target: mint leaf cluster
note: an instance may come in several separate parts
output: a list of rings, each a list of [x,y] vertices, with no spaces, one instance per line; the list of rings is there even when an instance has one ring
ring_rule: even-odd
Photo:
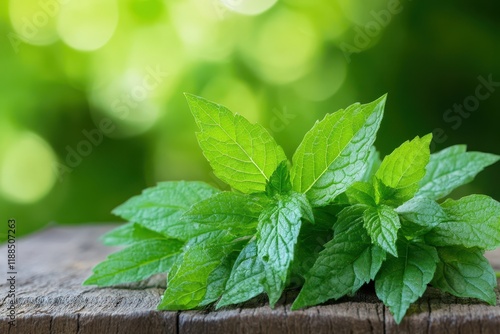
[[[471,195],[458,200],[443,199],[456,188],[471,181],[482,169],[498,161],[500,157],[492,154],[468,151],[460,144],[431,155],[429,147],[432,138],[430,134],[404,143],[382,159],[373,144],[383,116],[386,96],[368,104],[354,104],[347,108],[327,115],[308,132],[294,154],[290,163],[282,149],[262,125],[248,123],[246,119],[222,106],[193,95],[185,95],[200,131],[196,137],[216,176],[231,187],[233,191],[221,191],[201,182],[178,181],[161,183],[124,203],[112,212],[130,222],[102,236],[105,244],[127,246],[96,266],[84,284],[106,286],[142,280],[156,273],[168,273],[167,287],[158,308],[162,310],[187,310],[214,304],[216,308],[241,303],[263,293],[267,295],[272,308],[287,288],[302,288],[291,309],[299,309],[354,294],[365,284],[373,280],[377,296],[389,309],[399,324],[411,304],[421,296],[429,285],[456,296],[477,298],[493,305],[497,302],[494,290],[497,283],[495,273],[482,253],[500,246],[500,203],[484,195]]]

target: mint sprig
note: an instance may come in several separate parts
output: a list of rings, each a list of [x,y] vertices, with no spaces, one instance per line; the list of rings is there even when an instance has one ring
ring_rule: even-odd
[[[430,155],[429,146],[432,136],[417,137],[402,144],[383,159],[373,145],[382,119],[386,96],[368,104],[354,104],[347,108],[327,115],[306,134],[290,163],[281,148],[261,125],[255,124],[219,105],[187,93],[187,100],[199,129],[198,141],[215,174],[231,187],[233,191],[221,191],[201,182],[163,182],[131,199],[112,211],[129,222],[104,235],[103,240],[106,245],[125,245],[125,249],[111,255],[96,267],[84,284],[106,286],[142,280],[156,273],[168,273],[167,288],[158,308],[164,310],[183,310],[200,308],[213,304],[217,308],[244,302],[263,293],[267,294],[272,308],[287,288],[302,288],[291,309],[299,309],[354,294],[366,283],[374,281],[377,295],[400,323],[408,309],[425,291],[428,284],[454,296],[476,298],[495,305],[496,275],[483,255],[484,251],[500,247],[500,203],[484,195],[471,195],[458,200],[439,201],[456,188],[471,181],[482,169],[500,160],[498,155],[467,151],[461,144]]]

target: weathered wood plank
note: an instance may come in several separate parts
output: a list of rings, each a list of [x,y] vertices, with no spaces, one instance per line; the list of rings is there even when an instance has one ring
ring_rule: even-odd
[[[402,324],[396,325],[388,311],[377,299],[371,287],[365,288],[354,297],[341,299],[337,302],[300,311],[290,311],[290,304],[297,292],[291,291],[285,295],[274,310],[268,307],[263,297],[236,308],[217,311],[209,309],[201,311],[171,312],[157,311],[156,306],[163,292],[165,277],[160,275],[140,283],[114,288],[82,287],[81,283],[90,273],[92,267],[116,249],[101,245],[97,238],[113,226],[100,226],[53,227],[17,242],[17,312],[16,327],[9,327],[6,308],[8,300],[5,296],[10,286],[3,279],[0,288],[3,297],[0,301],[0,333],[34,333],[38,334],[59,333],[224,333],[444,333],[500,333],[500,306],[489,306],[474,300],[454,298],[430,288],[417,304],[412,307]],[[500,250],[487,254],[495,269],[500,270]],[[6,246],[0,248],[0,272],[6,273]],[[500,305],[500,293],[497,289],[497,301]]]
[[[131,333],[152,332],[161,327],[165,333],[176,333],[177,313],[155,312],[155,308],[163,290],[153,285],[145,289],[101,289],[81,286],[82,280],[90,274],[90,269],[105,258],[107,254],[117,249],[102,246],[97,239],[100,235],[109,230],[111,226],[94,226],[90,227],[75,227],[51,228],[16,243],[17,253],[17,278],[16,287],[18,300],[17,315],[17,333]],[[3,316],[0,325],[0,333],[9,333],[9,327]],[[2,266],[0,270],[5,274],[5,246],[0,252]],[[7,290],[7,286],[3,283],[0,287],[2,292]],[[2,316],[6,307],[1,303]]]

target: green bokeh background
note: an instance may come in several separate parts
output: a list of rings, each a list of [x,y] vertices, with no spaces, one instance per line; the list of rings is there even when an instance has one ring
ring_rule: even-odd
[[[116,221],[109,211],[144,188],[166,180],[202,180],[223,187],[212,174],[196,143],[194,123],[182,93],[189,92],[223,104],[253,121],[263,124],[276,138],[290,158],[306,131],[326,113],[333,112],[354,102],[369,102],[388,92],[385,118],[376,143],[382,153],[387,154],[405,140],[437,130],[442,140],[433,144],[434,150],[461,143],[468,145],[469,149],[500,154],[500,87],[496,87],[473,111],[463,115],[446,111],[473,98],[482,78],[500,82],[500,5],[493,1],[441,1],[279,0],[269,8],[256,15],[239,14],[229,9],[219,0],[11,0],[0,3],[0,210],[3,221],[0,232],[5,232],[8,217],[17,219],[18,234],[27,234],[52,222],[75,223]],[[500,200],[499,164],[487,169],[472,183],[453,193],[454,198],[471,193],[484,193]],[[262,9],[273,1],[225,0],[238,10],[247,11],[249,4]],[[81,159],[70,157],[75,166],[68,166],[68,151],[88,150]],[[101,140],[96,132],[104,118],[111,129]],[[96,145],[87,146],[85,133],[95,133]]]

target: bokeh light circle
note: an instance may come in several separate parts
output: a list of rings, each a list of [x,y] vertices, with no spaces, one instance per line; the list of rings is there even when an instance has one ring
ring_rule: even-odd
[[[327,99],[334,95],[342,86],[347,76],[347,64],[343,55],[339,52],[332,52],[316,65],[315,69],[293,84],[293,87],[298,95],[302,98],[313,101],[322,101]]]
[[[47,45],[57,41],[58,37],[56,26],[56,21],[61,9],[64,5],[65,0],[49,0],[45,1],[21,0],[9,0],[9,14],[14,33],[9,33],[7,36],[12,43],[16,43],[20,40],[27,43],[35,45]]]
[[[137,70],[129,70],[123,75],[91,92],[90,99],[93,106],[92,115],[95,124],[100,124],[105,117],[110,120],[113,130],[104,134],[111,138],[123,138],[135,136],[143,133],[150,129],[156,122],[160,116],[161,107],[159,101],[155,101],[152,97],[155,88],[162,83],[155,80],[155,67],[148,67],[144,73]]]
[[[251,87],[243,81],[231,76],[221,75],[213,78],[201,93],[201,96],[204,96],[223,105],[228,108],[233,112],[241,115],[253,123],[258,123],[260,119],[261,110],[258,99]]]
[[[221,20],[218,16],[214,16],[208,4],[210,2],[190,1],[186,0],[181,2],[177,2],[171,5],[171,16],[172,24],[179,39],[181,40],[188,55],[196,59],[212,61],[225,61],[230,57],[241,31],[245,29],[243,22],[239,21],[236,28],[231,20]]]
[[[44,139],[33,133],[29,132],[25,132],[17,135],[15,140],[10,143],[4,152],[2,162],[0,165],[0,191],[5,198],[10,201],[24,204],[36,202],[44,197],[52,188],[56,180],[55,165],[56,167],[56,157],[51,147]]]
[[[248,57],[248,62],[262,79],[274,84],[284,84],[295,81],[309,71],[318,50],[320,41],[316,30],[313,24],[308,17],[298,12],[284,9],[275,12],[265,20],[244,44],[244,55]]]
[[[222,4],[232,11],[242,14],[249,15],[256,15],[264,12],[272,7],[278,0],[220,0]]]
[[[106,44],[112,37],[117,27],[119,17],[117,0],[86,0],[84,1],[72,1],[62,6],[57,25],[57,30],[61,38],[66,44],[75,49],[82,51],[92,51],[100,48]]]

